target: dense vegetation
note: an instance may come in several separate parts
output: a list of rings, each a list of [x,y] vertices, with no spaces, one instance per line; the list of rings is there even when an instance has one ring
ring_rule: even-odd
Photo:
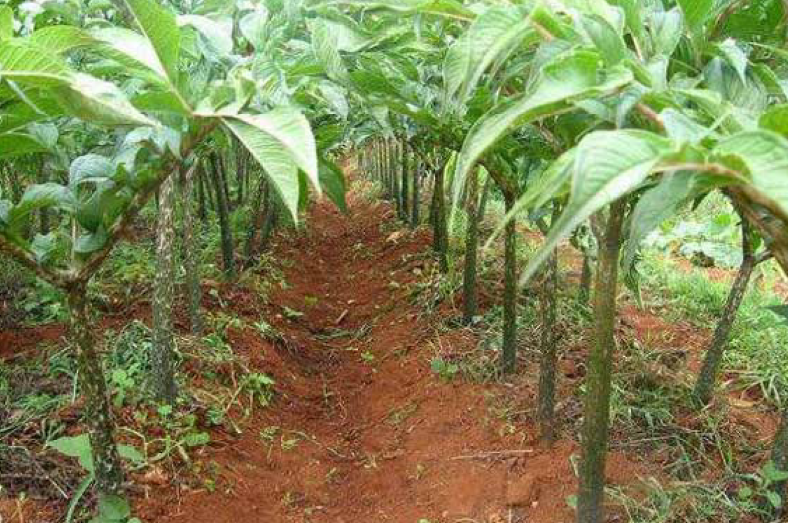
[[[12,333],[24,323],[69,324],[62,350],[41,358],[26,356],[0,368],[1,410],[27,413],[0,416],[0,467],[44,467],[57,486],[62,462],[38,463],[33,456],[46,447],[78,459],[85,480],[70,487],[65,521],[92,516],[96,522],[132,521],[133,482],[128,476],[164,460],[189,463],[191,450],[208,444],[213,426],[237,426],[256,407],[270,404],[276,383],[235,353],[228,333],[241,320],[209,310],[232,288],[267,295],[281,265],[267,253],[278,227],[287,238],[303,234],[310,207],[325,198],[347,215],[345,166],[377,187],[363,196],[388,200],[402,229],[429,225],[436,272],[425,274],[417,299],[428,314],[440,303],[462,302],[449,324],[479,338],[478,350],[457,362],[436,355],[430,366],[438,378],[511,383],[539,368],[532,422],[539,425],[539,444],[548,449],[564,438],[580,441],[577,494],[568,499],[580,523],[603,522],[611,502],[634,521],[727,521],[780,518],[788,493],[788,415],[781,279],[788,270],[788,86],[785,43],[788,8],[782,0],[558,0],[511,2],[441,0],[217,1],[96,0],[10,1],[0,7],[0,251],[4,264],[0,328]],[[652,354],[620,331],[620,281],[640,311],[652,300],[668,300],[666,315],[716,326],[690,383],[667,387],[647,376]],[[622,425],[636,441],[663,442],[676,458],[674,477],[688,492],[661,483],[641,501],[606,487],[606,459]],[[777,421],[767,457],[712,428],[731,385],[723,369],[741,370],[744,390],[759,389],[758,400]],[[562,424],[561,352],[564,339],[573,330],[586,332],[578,430]],[[80,434],[51,419],[64,394],[63,382],[82,398]],[[738,270],[729,284],[675,268],[675,259]],[[724,479],[706,485],[699,472],[710,449],[723,456]],[[284,342],[267,317],[254,324],[259,337]],[[705,419],[685,440],[677,412]],[[3,486],[18,497],[26,485],[0,473]],[[682,514],[675,499],[691,495],[703,500]],[[126,312],[117,332],[107,326],[122,306]],[[56,392],[34,390],[52,375]],[[132,410],[138,428],[117,423]],[[134,430],[144,443],[142,451],[125,436]],[[284,306],[283,315],[294,320],[304,314]],[[479,291],[494,289],[493,305]]]

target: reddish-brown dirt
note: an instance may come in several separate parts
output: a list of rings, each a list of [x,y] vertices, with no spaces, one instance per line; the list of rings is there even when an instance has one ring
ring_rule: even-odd
[[[409,295],[425,265],[429,239],[425,231],[392,235],[394,216],[389,206],[351,200],[352,215],[346,218],[326,203],[314,206],[304,235],[282,239],[276,247],[276,259],[285,260],[286,288],[273,293],[266,319],[285,335],[285,347],[275,348],[251,329],[232,332],[233,347],[251,357],[255,367],[276,379],[278,396],[272,406],[256,414],[239,437],[216,433],[202,460],[218,464],[219,477],[213,490],[149,485],[135,506],[143,520],[166,523],[311,522],[353,523],[372,521],[409,522],[504,522],[515,521],[564,522],[573,519],[566,499],[576,488],[570,457],[579,451],[573,441],[561,441],[551,450],[540,449],[533,440],[533,427],[507,425],[490,405],[510,393],[505,385],[486,386],[441,381],[429,368],[436,349],[452,343],[473,343],[467,336],[436,336],[437,317],[424,317]],[[611,455],[610,481],[633,482],[643,469],[624,455]],[[511,405],[531,410],[534,398],[516,396],[513,386]],[[256,310],[247,297],[238,296],[246,315],[254,315]],[[346,336],[329,339],[340,328]]]

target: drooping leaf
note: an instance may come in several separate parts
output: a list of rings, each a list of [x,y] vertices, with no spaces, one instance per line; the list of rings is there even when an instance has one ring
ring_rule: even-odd
[[[30,43],[49,53],[63,54],[77,48],[89,46],[94,43],[93,38],[83,30],[74,26],[61,25],[57,26],[50,26],[39,29],[33,32],[28,39]]]
[[[180,35],[175,15],[155,0],[124,0],[135,19],[140,29],[155,50],[156,58],[159,63],[159,69],[164,71],[171,84],[176,86],[178,75],[178,62],[180,46]]]
[[[345,197],[346,193],[346,185],[344,175],[341,169],[331,162],[321,157],[319,164],[320,183],[325,193],[329,198],[343,213],[347,213],[348,210]]]
[[[0,77],[20,83],[40,87],[49,87],[68,84],[70,72],[65,62],[57,57],[41,51],[41,49],[23,40],[16,39],[0,41]]]
[[[552,227],[543,245],[531,259],[522,276],[522,282],[528,281],[550,255],[559,242],[593,214],[638,187],[648,176],[661,159],[673,150],[671,142],[667,139],[649,132],[637,130],[599,131],[586,136],[577,147],[572,176],[572,184],[569,200],[560,217]]]
[[[788,213],[788,186],[785,182],[788,177],[788,140],[777,134],[769,131],[760,130],[739,133],[724,140],[712,151],[725,162],[735,169],[743,165],[749,178],[749,185],[767,199],[776,203],[784,213]]]
[[[101,249],[106,243],[108,239],[108,235],[105,228],[101,225],[93,232],[85,232],[78,237],[74,243],[73,248],[74,252],[80,255],[88,255]]]
[[[55,250],[57,245],[56,240],[56,236],[53,232],[45,235],[37,233],[30,245],[30,249],[40,264],[47,264]]]
[[[188,26],[194,28],[201,36],[209,47],[211,51],[219,57],[227,57],[232,54],[233,49],[232,28],[232,22],[228,20],[227,23],[221,23],[205,16],[195,15],[178,15],[177,20],[178,26]]]
[[[322,20],[318,19],[309,24],[312,40],[312,46],[315,56],[323,66],[328,77],[333,80],[342,84],[347,84],[349,80],[348,73],[338,49],[338,37],[337,33],[331,31],[329,26]]]
[[[703,32],[704,26],[712,14],[713,9],[715,4],[715,0],[678,0],[678,4],[684,14],[686,24],[692,33],[699,37]]]
[[[484,71],[497,59],[534,33],[530,28],[531,22],[527,15],[518,6],[492,7],[477,18],[458,40],[454,42],[448,50],[443,65],[443,74],[447,100],[457,95],[456,103],[463,105],[473,91]]]
[[[664,221],[675,214],[678,208],[691,197],[694,184],[695,173],[684,171],[666,174],[657,186],[649,190],[642,196],[635,207],[630,220],[630,231],[622,263],[626,270],[632,265],[641,242]]]
[[[572,102],[588,97],[606,94],[618,90],[631,81],[632,76],[628,69],[616,68],[606,71],[601,68],[599,54],[587,51],[574,51],[558,57],[544,67],[538,82],[532,90],[510,101],[505,102],[486,114],[474,124],[465,139],[457,164],[457,184],[461,182],[479,158],[500,139],[509,133],[514,129],[538,118],[570,108]]]
[[[293,109],[281,108],[262,115],[224,115],[223,121],[263,167],[266,174],[279,192],[283,202],[297,221],[299,194],[298,169],[303,170],[318,192],[320,192],[318,166],[315,142],[309,123],[303,115]]]
[[[265,45],[266,30],[269,18],[269,12],[265,7],[261,6],[244,15],[239,22],[239,28],[242,35],[258,50],[262,49]]]
[[[28,187],[17,205],[9,211],[8,219],[12,226],[21,222],[21,220],[37,209],[50,207],[62,209],[72,213],[75,211],[77,202],[75,197],[68,187],[63,186],[56,183],[45,183],[32,185]]]
[[[542,173],[533,183],[529,183],[529,186],[523,195],[519,197],[512,209],[497,225],[490,237],[485,244],[485,248],[489,247],[494,239],[498,237],[504,230],[507,223],[521,213],[527,210],[540,208],[551,199],[558,196],[570,180],[572,176],[577,149],[573,148],[560,156],[546,169]]]
[[[714,49],[722,59],[726,61],[737,73],[740,79],[743,83],[747,83],[746,72],[748,65],[748,59],[746,54],[737,44],[733,39],[726,39],[724,42],[712,44]]]
[[[11,7],[3,5],[5,6],[0,6],[0,40],[6,40],[12,38],[14,33],[14,16]]]
[[[158,125],[135,108],[117,86],[113,84],[88,75],[79,73],[73,74],[67,87],[58,88],[54,90],[61,104],[72,114],[82,119],[96,123],[111,125],[131,125],[154,126]]]
[[[95,154],[88,154],[77,158],[72,162],[69,171],[69,186],[74,190],[80,185],[84,183],[96,183],[105,181],[111,178],[114,171],[114,167],[111,161],[107,158],[103,156]]]
[[[47,152],[46,146],[41,143],[32,136],[20,133],[8,133],[6,134],[0,134],[0,158],[5,158],[34,153]]]
[[[330,0],[318,5],[314,8],[333,5],[346,5],[369,10],[377,9],[390,10],[409,13],[420,13],[445,17],[453,19],[466,20],[473,20],[476,16],[474,12],[466,7],[460,2],[456,0]]]
[[[764,129],[770,130],[781,135],[782,136],[788,138],[788,104],[781,104],[769,108],[765,113],[761,115],[759,122],[759,126]]]

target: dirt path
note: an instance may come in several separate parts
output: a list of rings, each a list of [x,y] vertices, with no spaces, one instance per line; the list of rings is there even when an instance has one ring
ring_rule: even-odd
[[[406,522],[521,522],[526,514],[543,523],[571,520],[565,499],[575,488],[568,457],[576,450],[572,443],[561,443],[550,453],[535,452],[527,429],[516,427],[495,406],[494,387],[444,382],[429,370],[435,344],[470,344],[463,332],[436,337],[437,318],[424,318],[410,296],[419,273],[427,268],[429,238],[425,231],[390,235],[395,228],[393,212],[386,204],[373,205],[351,197],[351,216],[346,218],[327,204],[317,204],[310,215],[308,232],[300,237],[281,240],[275,249],[276,258],[286,260],[285,279],[289,288],[276,292],[269,301],[281,310],[270,319],[287,340],[289,349],[271,347],[253,329],[235,332],[233,345],[254,353],[255,365],[276,378],[278,395],[274,405],[252,420],[240,437],[217,435],[205,460],[217,463],[220,472],[214,493],[204,489],[164,493],[153,491],[137,505],[146,521],[202,523],[303,522],[355,523],[377,521]]]

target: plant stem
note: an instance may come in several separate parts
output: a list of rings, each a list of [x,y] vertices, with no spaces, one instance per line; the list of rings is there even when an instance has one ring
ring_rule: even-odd
[[[619,200],[611,204],[604,237],[599,239],[599,254],[594,297],[594,341],[588,360],[583,424],[577,519],[578,523],[603,523],[603,503],[609,422],[612,362],[615,345],[614,330],[615,326],[618,271],[622,228],[625,212],[625,200]]]
[[[101,496],[121,494],[124,475],[114,438],[114,427],[108,394],[100,359],[95,347],[95,340],[90,327],[90,320],[86,295],[86,284],[80,283],[68,288],[67,300],[70,312],[70,330],[71,338],[76,346],[81,388],[86,400],[84,416],[90,440],[95,472],[97,490]]]
[[[503,307],[503,329],[501,359],[501,369],[503,374],[508,374],[514,372],[516,365],[517,321],[517,273],[516,238],[516,219],[513,218],[506,223],[505,230],[504,288]],[[507,213],[513,208],[516,198],[514,192],[504,191],[505,207]]]
[[[169,176],[159,188],[159,201],[156,250],[156,272],[154,282],[154,293],[152,305],[153,313],[153,343],[150,350],[153,389],[157,400],[171,405],[175,403],[176,391],[174,372],[174,338],[172,322],[172,306],[174,299],[174,280],[175,276],[173,256],[175,235],[174,220],[174,208],[175,176]]]

